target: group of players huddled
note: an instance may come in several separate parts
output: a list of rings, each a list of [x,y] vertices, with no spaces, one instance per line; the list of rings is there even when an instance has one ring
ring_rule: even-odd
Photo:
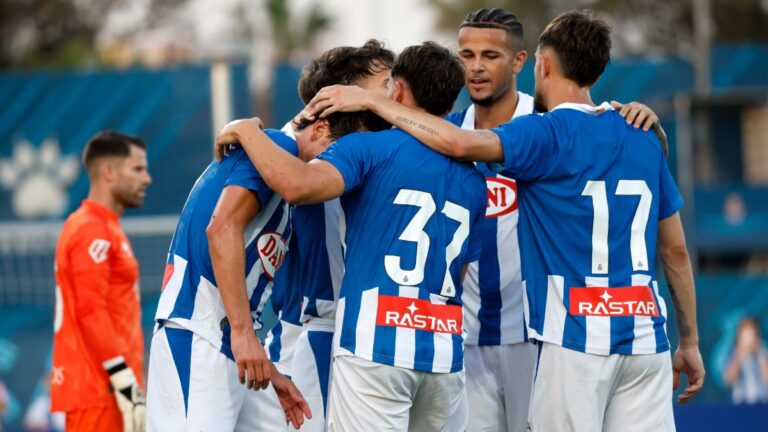
[[[694,284],[679,214],[683,202],[665,161],[666,141],[656,115],[642,104],[593,103],[589,92],[610,60],[611,38],[607,25],[587,12],[567,12],[554,19],[541,34],[535,56],[535,96],[517,91],[516,78],[528,56],[523,49],[523,26],[513,14],[497,8],[475,10],[459,25],[459,56],[432,41],[409,47],[396,55],[374,39],[359,47],[333,47],[305,67],[298,90],[307,107],[280,130],[264,129],[258,118],[233,121],[215,139],[216,158],[197,180],[182,211],[169,252],[150,350],[145,424],[150,431],[282,431],[297,428],[309,431],[674,431],[672,396],[683,372],[688,384],[677,400],[684,404],[701,389],[705,373],[698,346]],[[57,318],[54,356],[53,409],[67,411],[67,429],[139,431],[145,426],[140,333],[132,284],[137,278],[137,266],[117,219],[124,209],[142,203],[123,199],[128,188],[141,197],[149,181],[142,142],[115,133],[91,139],[84,152],[92,183],[89,199],[67,222],[57,253]],[[654,266],[657,250],[665,271],[680,333],[680,346],[672,357],[666,331],[667,307],[659,293]],[[266,304],[271,304],[279,319],[263,343],[257,337]],[[474,104],[460,113],[449,114],[464,85]],[[106,304],[93,299],[117,289],[125,304]],[[117,150],[93,150],[107,141]]]

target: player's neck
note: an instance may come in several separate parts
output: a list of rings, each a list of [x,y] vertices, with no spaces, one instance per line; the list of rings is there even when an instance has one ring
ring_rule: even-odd
[[[121,216],[123,215],[125,208],[114,196],[107,188],[93,185],[90,189],[87,199],[103,206]]]
[[[513,116],[517,108],[519,101],[519,96],[516,90],[516,86],[513,85],[507,93],[500,99],[489,105],[483,105],[475,104],[475,130],[494,128],[508,122]]]
[[[580,87],[572,81],[563,79],[554,86],[547,100],[547,109],[550,111],[559,105],[565,103],[574,103],[595,106],[591,98],[590,92],[591,86]]]

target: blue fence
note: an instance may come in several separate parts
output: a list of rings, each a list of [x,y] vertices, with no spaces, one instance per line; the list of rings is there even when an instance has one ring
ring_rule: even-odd
[[[155,178],[144,207],[131,213],[135,215],[178,213],[194,181],[211,158],[213,133],[211,107],[210,65],[201,65],[159,70],[145,70],[77,72],[24,72],[0,73],[0,221],[19,219],[17,199],[32,178],[49,193],[48,199],[65,199],[65,207],[46,209],[44,203],[36,203],[29,196],[21,197],[31,202],[25,206],[41,206],[35,219],[58,219],[80,204],[87,191],[87,177],[78,164],[81,150],[88,138],[101,129],[111,128],[139,136],[147,142],[150,169]],[[251,115],[246,65],[238,64],[231,67],[233,113],[237,118]],[[47,142],[53,150],[46,153],[42,150]]]

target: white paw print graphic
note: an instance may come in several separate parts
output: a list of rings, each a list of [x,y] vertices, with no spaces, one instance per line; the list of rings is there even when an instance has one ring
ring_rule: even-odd
[[[0,160],[0,186],[12,192],[11,206],[15,214],[22,219],[42,217],[54,217],[61,216],[67,210],[68,200],[67,188],[78,178],[80,167],[78,157],[74,155],[62,157],[58,141],[52,138],[47,138],[40,147],[36,149],[28,140],[21,140],[15,144],[10,159]]]

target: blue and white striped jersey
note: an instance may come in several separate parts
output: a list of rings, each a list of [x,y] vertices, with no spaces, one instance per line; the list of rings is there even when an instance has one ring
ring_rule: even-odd
[[[338,198],[323,203],[297,207],[293,215],[296,246],[290,253],[296,254],[300,265],[291,277],[299,289],[302,304],[301,317],[302,322],[315,318],[335,320],[336,307],[344,271],[344,261],[342,243],[340,233],[340,202]]]
[[[380,132],[354,133],[341,138],[319,157],[333,165],[344,178],[345,192],[341,199],[341,229],[344,234],[346,267],[337,309],[335,355],[353,355],[379,363],[429,372],[456,372],[463,368],[462,318],[460,277],[463,265],[479,257],[479,227],[485,212],[484,178],[471,164],[461,163],[435,153],[401,130],[393,129]]]
[[[295,225],[292,221],[292,233],[285,259],[280,269],[276,274],[270,303],[273,311],[278,319],[268,333],[264,341],[269,359],[281,373],[288,376],[292,375],[293,354],[296,342],[302,331],[300,287],[293,283],[294,279],[290,276],[301,268],[292,251],[297,249],[295,233]],[[288,121],[280,130],[295,141],[295,135],[292,122]],[[291,207],[291,211],[294,215],[297,207]]]
[[[302,331],[302,323],[300,319],[301,299],[299,288],[293,284],[290,275],[294,273],[298,264],[292,252],[296,249],[295,226],[292,221],[291,236],[284,262],[275,276],[270,303],[272,309],[278,319],[270,330],[264,341],[267,351],[268,357],[282,374],[291,376],[295,343]],[[297,208],[293,206],[291,220]]]
[[[220,163],[214,160],[197,180],[184,206],[170,247],[162,292],[155,317],[158,322],[171,321],[205,338],[229,357],[233,358],[229,342],[229,328],[224,308],[214,275],[205,231],[223,188],[231,185],[245,187],[257,194],[261,208],[256,218],[249,224],[244,235],[246,266],[245,272],[247,293],[253,315],[255,331],[261,328],[260,318],[264,306],[272,291],[272,280],[286,253],[286,244],[290,236],[290,207],[281,197],[271,191],[255,169],[243,149],[236,146]],[[273,130],[266,130],[267,135],[280,146],[294,155],[298,154],[297,143],[281,132]]]
[[[494,172],[484,164],[477,164],[479,171],[486,177],[487,199],[486,215],[482,225],[482,252],[479,260],[470,264],[463,283],[463,292],[465,344],[476,345],[495,345],[519,343],[527,340],[527,332],[524,320],[520,251],[517,238],[518,206],[515,180]],[[464,129],[475,130],[475,107],[472,105],[461,112],[452,114],[446,119]],[[513,118],[533,113],[533,97],[518,91],[518,102]]]
[[[657,353],[670,349],[665,329],[666,307],[655,282],[654,262],[659,221],[676,213],[682,205],[682,199],[667,166],[660,144],[654,134],[633,128],[606,103],[597,107],[567,102],[542,115],[523,116],[492,130],[500,136],[504,152],[503,172],[517,179],[520,219],[518,228],[529,337],[596,355]]]

